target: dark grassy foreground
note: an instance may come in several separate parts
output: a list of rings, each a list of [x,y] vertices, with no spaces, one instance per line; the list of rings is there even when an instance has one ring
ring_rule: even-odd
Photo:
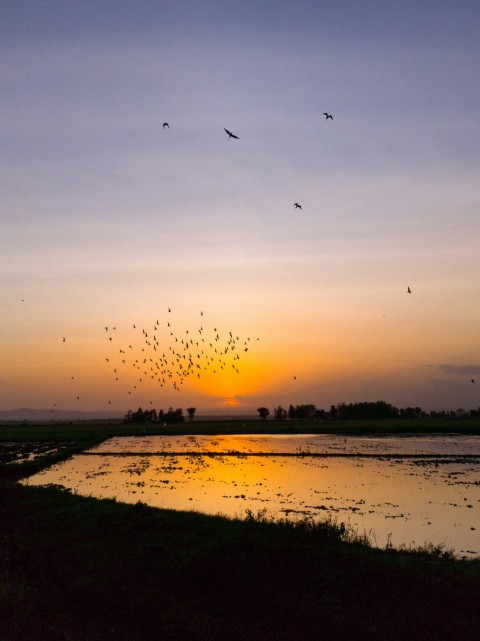
[[[264,641],[341,639],[356,640],[480,640],[480,561],[453,561],[448,555],[374,550],[358,542],[351,542],[341,526],[273,524],[259,518],[240,522],[194,514],[152,509],[140,504],[132,506],[79,497],[51,488],[27,488],[14,484],[15,479],[46,464],[50,456],[31,462],[0,467],[0,641],[43,641],[258,640]],[[66,427],[15,428],[20,441],[34,440],[69,443],[54,459],[127,428],[119,425],[98,427],[76,426],[66,434]],[[0,441],[16,439],[1,427]]]

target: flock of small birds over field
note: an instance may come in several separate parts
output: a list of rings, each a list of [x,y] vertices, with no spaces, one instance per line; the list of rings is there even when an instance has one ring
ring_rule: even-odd
[[[167,308],[166,315],[161,322],[158,318],[149,325],[141,326],[133,322],[125,333],[115,325],[107,325],[103,328],[107,344],[104,360],[113,382],[118,383],[126,382],[131,387],[126,394],[133,395],[144,386],[153,382],[161,388],[170,387],[179,392],[187,379],[191,378],[197,380],[207,375],[219,375],[228,371],[240,374],[241,365],[246,360],[249,350],[261,339],[257,337],[242,337],[231,331],[224,332],[204,322],[204,311],[199,312],[200,322],[197,327],[188,329],[179,329],[174,321],[175,315],[171,308]],[[78,402],[82,398],[77,394],[74,398]],[[61,342],[66,343],[66,337],[62,336]],[[70,376],[71,380],[76,381],[75,376]],[[107,400],[108,405],[112,404],[111,400]]]
[[[209,327],[204,323],[193,329],[180,330],[176,327],[172,310],[168,308],[168,320],[161,321],[157,319],[147,327],[141,327],[133,322],[128,339],[121,336],[116,327],[104,326],[105,335],[111,349],[105,359],[111,370],[112,379],[117,383],[133,366],[136,376],[136,383],[130,393],[137,389],[137,385],[152,380],[161,387],[172,386],[177,392],[188,378],[201,379],[206,373],[217,374],[231,370],[239,375],[241,362],[249,350],[253,342],[259,341],[259,338],[241,337],[230,331],[222,335],[217,327]],[[200,317],[205,316],[201,310]]]

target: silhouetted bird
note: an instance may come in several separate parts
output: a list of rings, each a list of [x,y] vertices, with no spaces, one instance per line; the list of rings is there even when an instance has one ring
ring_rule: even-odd
[[[300,204],[296,203],[294,203],[294,206],[297,210],[297,208],[302,209],[302,206]]]
[[[328,112],[324,112],[323,114],[326,118],[326,120],[331,119],[333,120],[333,116],[332,115],[327,113]]]
[[[412,293],[410,288],[408,285],[407,289],[407,293]]]
[[[471,383],[475,383],[475,380],[473,379],[471,379]]]
[[[239,137],[235,135],[231,132],[225,128],[224,129],[226,133],[227,133],[229,138],[228,139],[232,138],[239,139]]]
[[[167,127],[169,128],[169,124],[168,122],[164,122],[162,126],[164,130],[166,126]]]

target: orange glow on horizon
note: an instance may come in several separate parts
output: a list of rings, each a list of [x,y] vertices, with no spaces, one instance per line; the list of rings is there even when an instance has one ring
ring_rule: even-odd
[[[444,390],[452,389],[450,405],[478,407],[478,401],[469,395],[457,402],[451,382],[437,367],[442,363],[473,362],[471,345],[478,339],[468,330],[457,335],[454,352],[446,347],[453,323],[451,319],[429,314],[420,317],[416,308],[408,312],[415,317],[413,323],[404,310],[352,318],[312,309],[313,318],[285,316],[278,325],[270,326],[270,318],[258,317],[256,330],[239,325],[235,349],[227,349],[230,333],[223,329],[217,330],[221,340],[215,342],[217,324],[199,317],[198,328],[164,314],[165,326],[155,329],[144,323],[151,345],[146,344],[140,323],[135,330],[131,321],[116,324],[119,330],[107,332],[98,319],[94,323],[62,326],[36,323],[29,317],[29,326],[14,326],[2,354],[1,402],[5,410],[14,407],[51,407],[90,410],[184,407],[242,410],[264,405],[270,408],[279,404],[310,402],[326,407],[333,402],[383,399],[396,405],[405,404],[395,398],[396,390],[417,388],[419,392],[430,391],[439,399],[434,406],[442,409]],[[195,351],[190,349],[195,367],[183,381],[176,368],[176,355],[184,367],[189,359],[183,345],[190,325],[189,337],[195,334]],[[163,372],[159,380],[158,360],[164,353],[169,364],[159,366],[175,373],[170,377]],[[160,343],[155,351],[150,334],[155,335]],[[406,404],[422,404],[420,400],[406,400]],[[476,388],[467,386],[466,393],[472,395]],[[175,336],[171,336],[167,321],[171,323]],[[397,392],[407,398],[410,392]]]

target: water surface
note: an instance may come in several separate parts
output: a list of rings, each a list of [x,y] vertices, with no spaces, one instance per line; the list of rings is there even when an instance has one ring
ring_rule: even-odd
[[[249,510],[255,514],[264,510],[276,517],[323,519],[328,516],[352,526],[361,534],[367,533],[374,544],[382,547],[389,543],[397,546],[404,545],[443,544],[461,556],[472,557],[480,555],[480,436],[344,437],[329,435],[233,436],[187,436],[117,437],[27,479],[24,483],[39,485],[56,484],[83,495],[110,498],[132,503],[139,501],[158,507],[244,517]]]

